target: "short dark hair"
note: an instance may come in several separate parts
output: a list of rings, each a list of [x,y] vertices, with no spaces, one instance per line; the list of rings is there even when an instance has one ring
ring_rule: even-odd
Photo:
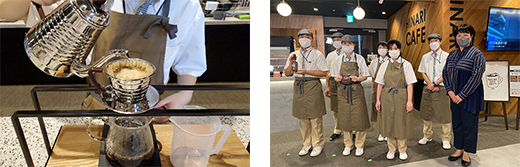
[[[456,36],[460,33],[468,33],[472,36],[471,43],[469,44],[473,45],[475,35],[475,31],[473,27],[469,24],[463,23],[465,24],[462,24],[456,27],[453,31],[453,33],[456,39]],[[459,46],[455,41],[455,45],[459,48]]]
[[[377,47],[382,46],[386,47],[387,48],[388,48],[388,44],[386,42],[382,41],[378,43],[377,46]]]
[[[387,43],[389,50],[393,44],[396,44],[397,48],[400,49],[401,49],[401,42],[395,39],[392,39],[387,42]]]

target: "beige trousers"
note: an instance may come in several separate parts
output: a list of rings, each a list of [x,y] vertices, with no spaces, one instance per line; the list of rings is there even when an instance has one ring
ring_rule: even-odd
[[[407,139],[402,139],[392,138],[388,137],[387,140],[388,147],[390,152],[396,152],[397,148],[399,151],[399,153],[402,153],[406,152],[407,148],[406,142],[407,144]]]
[[[312,145],[314,147],[322,146],[324,144],[323,129],[323,119],[324,118],[320,117],[319,118],[309,119],[298,119],[299,125],[303,140],[303,145],[306,146]]]
[[[344,143],[345,147],[351,147],[352,149],[353,144],[354,144],[352,140],[352,135],[355,134],[356,134],[355,145],[356,148],[363,148],[364,146],[365,141],[366,137],[366,129],[365,131],[361,131],[347,132],[345,130],[344,135]]]
[[[341,130],[337,128],[338,120],[337,116],[338,112],[333,112],[333,118],[335,126],[334,129],[333,133],[336,134],[341,134],[342,132]]]
[[[450,123],[445,123],[447,124],[442,124],[442,127],[443,133],[441,137],[442,139],[442,141],[451,141],[451,134],[452,124]],[[432,121],[429,121],[423,120],[424,122],[423,132],[424,134],[424,138],[431,139],[433,135],[432,124],[433,124]]]

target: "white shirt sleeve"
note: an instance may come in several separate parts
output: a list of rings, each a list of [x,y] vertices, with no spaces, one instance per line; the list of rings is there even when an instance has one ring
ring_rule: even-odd
[[[427,72],[427,63],[426,65],[427,61],[427,55],[423,55],[418,69],[418,72],[425,73]]]
[[[355,55],[359,57],[357,57],[357,61],[359,68],[359,76],[361,77],[370,76],[370,74],[368,68],[366,64],[366,60],[360,55]]]
[[[384,75],[385,75],[388,64],[391,61],[387,61],[382,64],[381,65],[375,80],[376,83],[384,85]]]
[[[412,84],[417,82],[417,80],[412,66],[410,62],[406,61],[403,64],[404,71],[405,75],[405,78],[407,85]]]
[[[177,37],[173,39],[167,37],[165,63],[171,62],[171,64],[165,64],[165,70],[169,71],[169,67],[178,75],[191,75],[199,78],[206,70],[206,68],[205,32],[204,14],[198,1],[194,0],[191,0],[184,3],[170,3],[169,23],[172,24],[177,25],[178,30]],[[164,75],[168,75],[166,71]],[[168,79],[168,76],[164,77]]]
[[[378,58],[374,59],[371,61],[369,68],[368,66],[369,69],[369,72],[371,77],[375,78],[377,76],[374,76],[378,63]]]

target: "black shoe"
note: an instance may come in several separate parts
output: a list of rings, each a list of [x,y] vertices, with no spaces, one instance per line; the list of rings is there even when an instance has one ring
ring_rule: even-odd
[[[455,161],[462,157],[462,153],[460,156],[456,157],[450,155],[448,158],[449,161]]]
[[[341,136],[341,134],[337,134],[333,133],[330,138],[330,141],[334,141],[335,140]]]
[[[469,162],[465,161],[462,159],[461,160],[461,164],[463,167],[467,167],[471,165],[471,158]]]

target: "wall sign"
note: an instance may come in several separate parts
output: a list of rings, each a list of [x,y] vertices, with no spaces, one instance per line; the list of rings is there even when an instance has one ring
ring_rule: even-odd
[[[484,89],[484,101],[495,101],[504,102],[509,101],[509,78],[510,80],[509,73],[509,60],[487,60],[486,63],[486,69],[484,73],[482,78],[482,82]]]
[[[510,96],[513,97],[520,97],[520,65],[512,65],[508,66],[510,67],[509,71],[510,77]]]
[[[406,45],[408,46],[417,44],[426,42],[425,31],[426,13],[426,9],[424,9],[414,14],[408,18],[407,17],[406,24],[407,30],[406,36]],[[411,27],[413,27],[420,26],[418,25],[423,25],[422,27],[414,28]],[[409,29],[411,29],[411,31],[408,30]]]

